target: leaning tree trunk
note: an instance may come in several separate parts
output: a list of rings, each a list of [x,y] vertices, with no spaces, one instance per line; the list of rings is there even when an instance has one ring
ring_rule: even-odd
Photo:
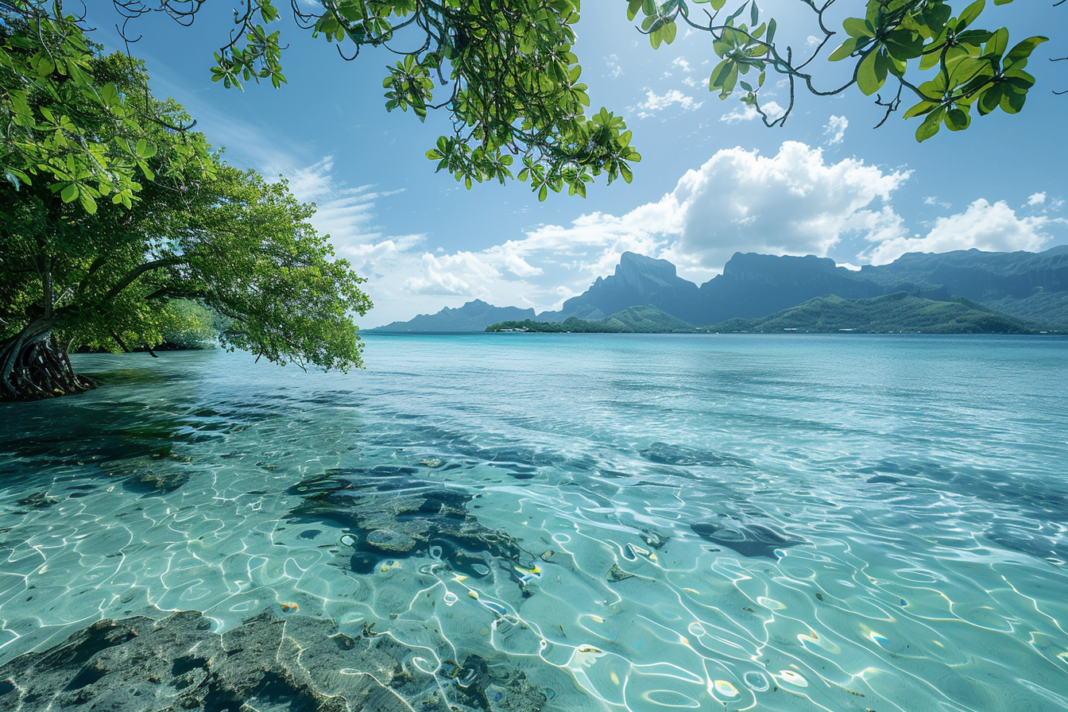
[[[0,400],[29,400],[55,397],[84,391],[95,387],[95,383],[89,378],[75,374],[66,350],[57,344],[50,325],[42,320],[31,322],[20,334],[0,343]]]

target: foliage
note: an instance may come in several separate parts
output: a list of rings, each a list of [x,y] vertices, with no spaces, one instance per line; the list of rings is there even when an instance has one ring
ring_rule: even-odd
[[[602,320],[584,320],[572,317],[561,323],[528,320],[500,323],[487,328],[487,332],[515,331],[549,333],[779,333],[784,331],[810,333],[838,333],[843,330],[860,333],[935,333],[939,334],[976,333],[1033,333],[1032,325],[991,311],[970,300],[958,298],[948,301],[935,301],[900,292],[868,299],[845,299],[833,295],[813,299],[795,307],[758,319],[733,319],[711,326],[695,327],[652,306],[630,308]]]
[[[505,322],[487,327],[486,332],[517,331],[556,333],[653,333],[693,332],[695,328],[686,322],[670,315],[652,305],[639,307],[632,307],[612,315],[603,320],[587,320],[571,317],[562,322],[539,322],[531,320]]]
[[[161,346],[177,349],[206,349],[214,346],[222,330],[219,326],[219,315],[198,301],[187,299],[174,299],[166,301],[163,312],[163,321],[161,325]]]
[[[351,314],[364,314],[372,304],[359,288],[361,281],[343,260],[335,260],[327,238],[316,233],[309,221],[315,209],[294,199],[285,181],[270,183],[254,172],[233,169],[209,154],[201,134],[174,131],[147,121],[140,126],[157,150],[138,163],[130,179],[142,185],[138,201],[99,202],[93,215],[40,180],[28,185],[0,184],[0,390],[4,398],[51,394],[27,374],[27,348],[54,340],[62,347],[120,350],[159,344],[181,315],[173,299],[194,299],[231,321],[219,338],[224,347],[245,349],[276,362],[346,369],[360,364],[360,345]],[[147,81],[140,67],[119,54],[92,61],[93,77],[108,77],[126,97],[125,104],[143,115],[168,114],[183,118],[181,108],[135,91]],[[78,109],[87,114],[108,112],[85,96]],[[211,164],[180,160],[186,155],[207,156]],[[49,96],[42,96],[37,111],[49,108]]]
[[[833,295],[810,300],[796,307],[759,319],[734,319],[705,328],[717,332],[781,333],[787,330],[816,333],[835,333],[845,330],[861,333],[936,333],[940,334],[971,333],[1030,333],[1031,325],[991,311],[972,301],[960,298],[949,301],[936,301],[913,296],[905,291],[868,299],[847,300]]]
[[[422,120],[430,109],[446,109],[452,122],[452,134],[441,137],[426,155],[467,185],[495,179],[502,183],[513,177],[513,166],[518,167],[518,179],[528,182],[541,200],[567,186],[569,194],[585,195],[587,185],[604,172],[609,183],[619,177],[631,181],[631,163],[639,161],[624,120],[605,109],[585,117],[590,101],[573,48],[580,0],[321,0],[316,4],[291,2],[295,22],[314,36],[335,45],[344,58],[354,60],[365,47],[384,47],[399,57],[384,79],[386,109],[412,112]],[[280,31],[269,31],[269,26],[280,18],[280,0],[243,0],[234,12],[234,25],[216,55],[211,77],[228,88],[265,80],[277,87],[284,83]],[[0,24],[46,25],[55,31],[29,46],[41,57],[65,50],[60,38],[81,37],[88,19],[62,15],[62,4],[52,0],[17,0],[0,3]],[[165,13],[185,26],[193,22],[204,3],[185,0],[113,0],[112,5],[127,19],[120,30],[127,39],[127,23],[146,14]]]
[[[146,179],[180,173],[190,166],[209,171],[211,163],[204,143],[174,139],[164,159],[154,161],[159,147],[153,137],[159,124],[172,125],[178,120],[174,104],[156,104],[154,114],[145,114],[146,102],[129,100],[124,92],[140,90],[137,85],[122,84],[128,73],[118,62],[102,63],[96,59],[95,48],[86,38],[75,17],[17,10],[26,3],[0,3],[0,175],[15,189],[40,183],[69,203],[78,202],[86,212],[94,213],[102,197],[129,208]]]
[[[823,38],[805,60],[795,59],[792,48],[775,43],[776,19],[765,19],[755,0],[747,0],[720,20],[727,0],[668,0],[661,5],[651,0],[628,0],[628,15],[632,21],[640,10],[644,16],[641,26],[654,48],[674,40],[679,22],[712,35],[714,52],[721,60],[710,73],[709,88],[725,99],[740,87],[743,102],[758,112],[767,126],[782,125],[792,111],[798,82],[815,95],[834,95],[856,85],[867,97],[877,93],[889,80],[897,86],[890,88],[888,100],[877,94],[876,103],[887,111],[879,126],[904,102],[903,94],[912,95],[917,102],[907,109],[903,117],[922,119],[915,133],[919,142],[934,136],[943,124],[951,131],[962,131],[970,126],[973,108],[980,117],[998,110],[1014,115],[1022,109],[1035,80],[1025,69],[1033,51],[1048,38],[1030,37],[1010,46],[1008,29],[984,30],[975,26],[987,0],[975,0],[957,14],[947,0],[867,0],[864,17],[849,17],[842,22],[847,38],[827,57],[831,61],[852,61],[852,76],[844,85],[827,90],[818,89],[807,66],[829,46],[836,33],[827,28],[825,15],[836,0],[805,1],[815,14]],[[773,118],[760,106],[759,95],[769,71],[783,75],[789,80],[790,102],[782,115]],[[699,22],[689,3],[712,7]],[[1013,0],[994,0],[994,5],[1005,5]],[[748,8],[748,24],[740,20]]]

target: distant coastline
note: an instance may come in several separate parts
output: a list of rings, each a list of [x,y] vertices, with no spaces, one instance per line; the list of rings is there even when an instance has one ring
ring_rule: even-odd
[[[1037,252],[998,253],[969,250],[938,254],[910,253],[887,265],[850,270],[824,258],[736,253],[727,263],[722,274],[701,285],[682,279],[670,261],[624,252],[613,274],[597,279],[586,291],[565,301],[558,310],[536,313],[533,308],[499,307],[477,299],[460,306],[371,329],[362,333],[467,333],[512,330],[552,333],[746,333],[1061,333],[1068,332],[1068,245]]]

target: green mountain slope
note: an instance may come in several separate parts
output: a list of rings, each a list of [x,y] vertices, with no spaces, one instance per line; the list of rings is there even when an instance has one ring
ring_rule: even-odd
[[[486,328],[486,332],[499,332],[516,331],[550,333],[654,333],[691,332],[696,331],[694,326],[663,311],[652,305],[627,308],[602,320],[585,320],[572,317],[560,322],[542,322],[530,320],[516,321],[508,321],[492,325]]]
[[[844,330],[865,333],[929,333],[948,334],[993,333],[1008,334],[1033,332],[1032,326],[1022,321],[993,312],[978,304],[964,299],[952,301],[933,301],[901,292],[867,299],[848,300],[835,296],[815,298],[795,307],[758,319],[733,319],[705,328],[717,332],[781,333],[787,331],[818,333],[834,333]]]

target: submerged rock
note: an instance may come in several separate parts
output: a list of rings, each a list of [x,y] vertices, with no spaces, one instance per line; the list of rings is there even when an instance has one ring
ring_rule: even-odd
[[[0,711],[58,708],[124,710],[202,709],[206,710],[273,709],[343,712],[349,709],[400,712],[412,709],[388,685],[403,672],[399,656],[375,639],[352,639],[338,634],[332,622],[296,616],[283,622],[269,610],[220,635],[211,631],[211,622],[197,611],[180,612],[159,621],[143,617],[100,621],[70,636],[66,641],[46,651],[22,655],[0,667],[0,677],[10,682],[0,688]],[[359,671],[366,674],[341,675],[343,669]]]
[[[712,452],[683,446],[672,445],[662,442],[654,442],[647,448],[638,452],[642,457],[652,462],[660,464],[683,466],[751,466],[750,462],[744,459],[728,455],[718,455]]]
[[[41,508],[51,506],[57,503],[57,500],[50,497],[45,492],[36,492],[17,500],[17,504],[24,507]]]
[[[534,568],[535,557],[521,549],[518,542],[503,532],[485,527],[467,509],[473,495],[464,491],[421,479],[409,468],[379,466],[368,469],[334,470],[321,477],[301,483],[291,491],[304,496],[303,502],[289,514],[295,519],[327,521],[353,533],[353,550],[349,564],[354,572],[368,574],[379,568],[383,557],[429,556],[443,561],[453,570],[475,578],[488,576],[498,562],[505,561],[525,569]],[[519,575],[513,579],[524,589],[527,582]]]
[[[412,651],[387,635],[366,634],[353,638],[338,632],[332,621],[296,615],[282,619],[268,610],[221,634],[211,632],[211,621],[196,611],[180,612],[158,621],[145,617],[98,621],[46,651],[23,654],[0,667],[0,712],[27,712],[40,709],[107,710],[112,712],[200,710],[213,712],[258,710],[264,712],[455,712],[539,712],[547,697],[526,679],[525,674],[507,663],[494,664],[474,655],[465,658],[463,668],[447,664],[442,672],[445,681],[402,664]]]
[[[491,665],[479,655],[470,655],[465,659],[462,667],[447,663],[443,668],[445,676],[453,679],[453,683],[462,696],[465,704],[471,708],[493,712],[539,712],[548,700],[545,694],[529,682],[523,672],[509,667]]]
[[[389,552],[407,552],[414,548],[417,543],[415,539],[405,534],[388,529],[378,529],[367,534],[366,539],[368,544],[378,549]]]
[[[127,480],[127,487],[135,490],[163,494],[171,492],[181,487],[189,481],[188,474],[178,471],[170,471],[164,472],[148,471],[137,475]]]
[[[610,582],[619,582],[631,578],[636,578],[636,575],[625,571],[614,563],[613,565],[606,575],[606,579]]]

